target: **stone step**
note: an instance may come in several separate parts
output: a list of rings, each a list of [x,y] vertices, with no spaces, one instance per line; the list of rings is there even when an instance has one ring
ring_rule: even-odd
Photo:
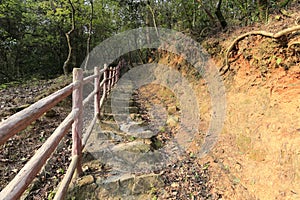
[[[100,126],[102,130],[111,130],[116,131],[114,130],[119,130],[119,125],[114,121],[108,120],[110,121],[102,120],[99,122],[99,126]]]
[[[161,187],[165,184],[162,179],[161,174],[150,173],[150,174],[139,175],[127,174],[112,176],[105,179],[99,178],[96,181],[97,185],[99,185],[97,192],[98,199],[108,199],[112,198],[117,199],[132,199],[137,199],[137,195],[143,194],[149,191],[154,187]]]
[[[131,87],[125,87],[119,86],[121,87],[115,88],[110,92],[113,93],[121,93],[133,95],[137,95],[138,93]]]
[[[131,93],[126,93],[121,91],[116,93],[111,93],[107,98],[108,100],[112,98],[123,99],[132,99],[133,96],[135,96]]]
[[[143,140],[138,140],[133,142],[114,144],[113,142],[105,143],[97,142],[93,144],[89,145],[89,153],[95,158],[103,163],[110,168],[110,175],[129,173],[145,173],[156,170],[161,168],[171,161],[169,155],[163,151],[157,150],[153,150],[152,144],[149,144]]]
[[[139,108],[137,106],[123,107],[119,107],[112,109],[112,107],[107,105],[104,105],[102,109],[102,113],[104,114],[105,113],[112,113],[112,110],[117,111],[119,112],[117,113],[128,113],[126,112],[133,113],[137,113],[139,112]]]
[[[151,195],[150,193],[153,188],[163,187],[165,184],[162,177],[161,173],[158,174],[154,173],[149,173],[141,175],[136,175],[128,173],[124,173],[126,174],[108,176],[107,178],[103,177],[96,177],[90,174],[79,178],[76,182],[77,184],[71,187],[70,188],[67,194],[66,199],[74,199],[74,197],[77,199],[96,199],[100,200],[104,199],[109,200],[123,199],[130,200],[138,200],[151,199]]]
[[[129,117],[128,113],[120,113],[116,114],[108,113],[102,113],[104,114],[100,115],[100,119],[102,120],[111,121],[117,120],[119,121],[123,121],[125,122],[128,118]]]
[[[126,135],[123,133],[119,131],[112,131],[104,130],[99,133],[98,132],[97,139],[102,140],[113,141],[114,143],[118,143],[123,142]]]
[[[154,132],[150,130],[148,130],[146,125],[144,124],[133,122],[126,124],[121,124],[120,126],[120,130],[124,132],[128,135],[132,136],[136,138],[142,138],[144,139],[151,138],[156,135],[157,135],[157,132]]]
[[[114,146],[113,146],[111,150],[114,152],[124,152],[124,151],[136,153],[145,153],[150,151],[151,145],[150,147],[151,141],[149,140],[134,140],[134,141],[123,143],[118,144]]]
[[[109,99],[106,100],[104,104],[105,105],[111,106],[113,101],[113,105],[119,106],[117,105],[119,105],[123,107],[126,106],[135,106],[139,105],[136,101],[132,99],[126,100],[127,99],[114,98],[113,100],[109,98]]]

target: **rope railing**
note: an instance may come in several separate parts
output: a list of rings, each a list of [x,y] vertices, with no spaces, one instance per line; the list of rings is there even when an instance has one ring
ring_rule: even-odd
[[[100,110],[109,92],[119,79],[120,73],[120,69],[124,66],[124,61],[120,61],[116,67],[108,67],[104,64],[104,68],[100,70],[98,66],[94,68],[94,74],[83,79],[83,70],[79,68],[73,68],[73,83],[40,100],[23,110],[13,115],[4,121],[0,123],[0,145],[4,144],[9,139],[19,132],[23,130],[42,115],[67,97],[72,94],[72,110],[62,123],[57,127],[53,133],[43,144],[32,157],[18,173],[14,178],[0,193],[0,200],[6,200],[19,199],[26,189],[43,167],[62,139],[72,127],[72,160],[63,179],[59,185],[54,199],[57,200],[63,199],[74,174],[79,175],[82,173],[82,166],[81,162],[82,156],[82,151],[87,141],[100,114]],[[83,117],[84,107],[94,98],[94,116],[87,128],[85,134],[82,134],[83,126]],[[83,85],[94,81],[94,90],[83,100]],[[100,79],[103,74],[103,80]]]

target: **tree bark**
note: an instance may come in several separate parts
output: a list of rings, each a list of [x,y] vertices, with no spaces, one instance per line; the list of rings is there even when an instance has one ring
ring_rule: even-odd
[[[91,41],[91,37],[93,25],[93,19],[94,11],[93,0],[90,0],[91,8],[91,12],[89,24],[88,36],[87,41],[86,58],[84,68],[84,70],[87,70],[87,68],[89,60],[90,45]]]
[[[69,51],[68,54],[66,61],[64,62],[63,69],[65,75],[69,74],[71,72],[72,68],[70,65],[71,65],[71,58],[73,54],[73,49],[71,43],[70,37],[71,35],[75,30],[75,9],[73,4],[71,0],[68,0],[68,1],[71,6],[72,11],[71,14],[71,22],[72,26],[70,30],[65,34],[67,41]]]
[[[213,24],[214,22],[215,24],[215,19],[212,14],[207,8],[203,6],[202,2],[199,0],[198,1],[198,2],[200,6],[201,9],[203,9]]]
[[[217,5],[215,13],[223,29],[225,29],[227,27],[227,23],[221,11],[221,8],[222,0],[219,0],[218,4]]]

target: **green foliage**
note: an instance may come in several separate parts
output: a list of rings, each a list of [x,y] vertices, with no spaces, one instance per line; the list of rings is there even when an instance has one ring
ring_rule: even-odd
[[[62,67],[68,54],[68,49],[65,34],[71,27],[71,7],[68,0],[2,0],[0,6],[0,77],[1,83],[7,82],[16,79],[34,75],[42,78],[46,78],[63,72]],[[218,29],[218,21],[215,14],[217,4],[220,0],[157,0],[141,1],[131,0],[117,1],[107,0],[97,1],[93,0],[92,32],[91,37],[91,49],[107,38],[117,33],[130,29],[147,26],[154,26],[168,28],[196,35],[196,38],[200,39],[212,29]],[[227,23],[230,25],[247,25],[261,20],[271,12],[290,6],[298,2],[291,0],[250,1],[232,0],[223,0],[221,6],[221,10]],[[80,66],[86,55],[87,40],[91,16],[91,1],[83,0],[71,0],[75,8],[75,31],[71,36],[71,40],[74,53],[72,57],[72,67],[76,67]],[[147,49],[139,52],[142,60],[146,59],[149,52]]]
[[[133,136],[131,136],[127,139],[130,141],[133,141],[137,139]]]
[[[278,64],[279,66],[282,61],[282,59],[281,58],[277,58],[276,62],[277,66]]]
[[[7,85],[5,84],[1,84],[0,87],[0,91],[2,89],[6,89],[7,87]]]

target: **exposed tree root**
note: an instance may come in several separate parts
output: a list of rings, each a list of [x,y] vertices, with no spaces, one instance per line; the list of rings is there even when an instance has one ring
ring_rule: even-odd
[[[289,42],[288,45],[288,49],[289,49],[294,45],[299,45],[300,47],[300,41],[291,41],[293,42]]]
[[[237,43],[243,39],[248,36],[255,35],[259,35],[271,38],[278,40],[279,39],[283,36],[293,32],[298,31],[300,30],[300,25],[285,29],[276,33],[274,33],[263,31],[252,31],[241,35],[234,40],[231,44],[226,51],[225,60],[225,64],[220,70],[221,74],[223,75],[230,69],[229,56],[234,47],[238,44]]]

